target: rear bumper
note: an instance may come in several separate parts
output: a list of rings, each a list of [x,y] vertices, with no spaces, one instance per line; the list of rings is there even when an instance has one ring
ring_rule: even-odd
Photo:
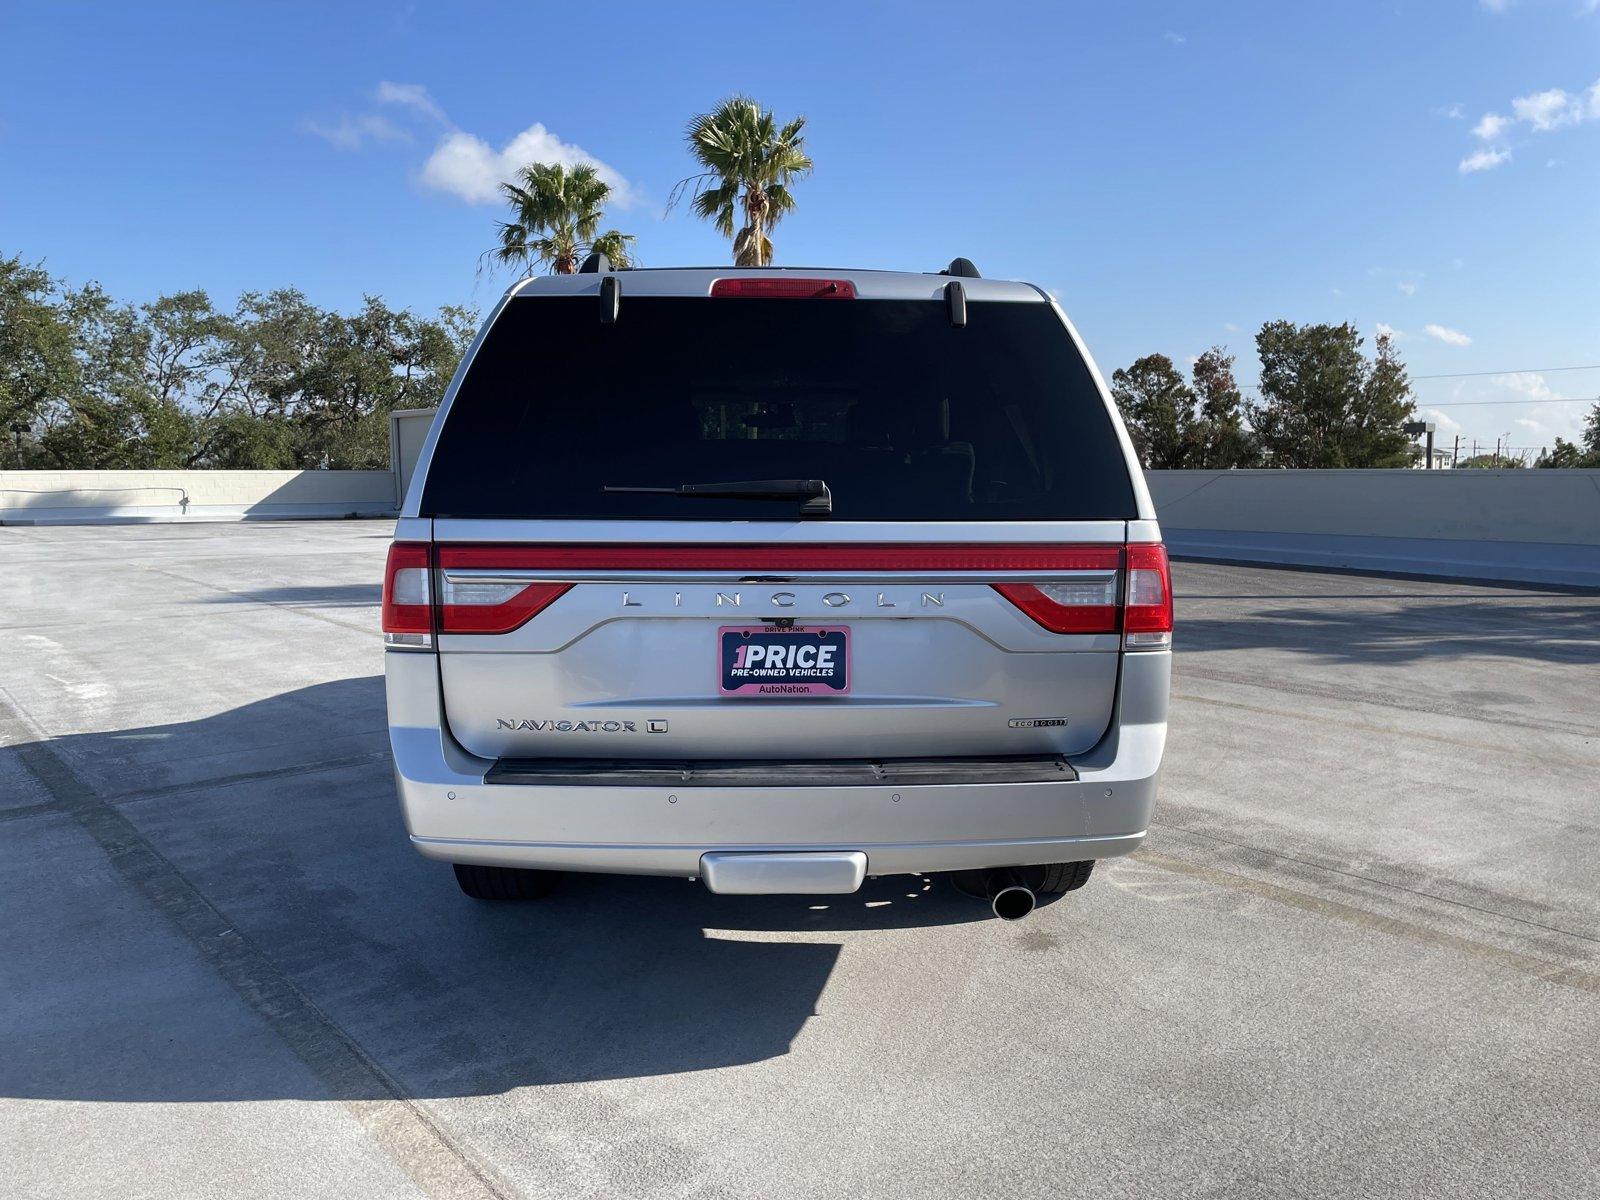
[[[466,754],[443,727],[436,660],[429,654],[390,651],[386,657],[391,742],[399,797],[412,842],[424,856],[452,862],[580,871],[699,876],[702,855],[723,851],[858,851],[867,855],[867,873],[876,875],[1074,861],[1126,854],[1140,846],[1151,818],[1165,737],[1170,674],[1169,652],[1129,654],[1124,659],[1116,713],[1106,738],[1088,754],[1073,758],[1076,780],[1013,783],[810,786],[803,779],[784,786],[575,786],[484,782],[491,763]]]

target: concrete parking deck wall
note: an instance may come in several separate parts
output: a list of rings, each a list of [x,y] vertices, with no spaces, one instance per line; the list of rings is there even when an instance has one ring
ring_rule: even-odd
[[[1175,553],[1195,558],[1349,568],[1496,580],[1600,586],[1600,470],[1354,470],[1151,471],[1146,476],[1166,540]]]
[[[1146,474],[1166,539],[1176,554],[1197,558],[1349,568],[1509,581],[1600,586],[1600,470],[1328,471],[1153,471]],[[215,520],[393,515],[397,506],[396,479],[391,471],[0,471],[0,523],[166,520]]]
[[[296,517],[391,516],[396,508],[395,480],[392,471],[252,471],[205,470],[79,471],[0,471],[0,522],[11,524],[147,520],[227,520]]]

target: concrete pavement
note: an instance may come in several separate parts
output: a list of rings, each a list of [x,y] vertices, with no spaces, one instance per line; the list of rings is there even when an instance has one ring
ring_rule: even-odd
[[[375,604],[387,525],[327,523],[0,529],[0,913],[0,1170],[19,1196],[882,1197],[941,1195],[1584,1196],[1600,1191],[1600,888],[1598,884],[1600,596],[1179,563],[1179,652],[1167,773],[1150,848],[1014,927],[933,881],[884,879],[842,902],[715,897],[682,880],[579,878],[547,903],[476,906],[406,845],[388,780]]]

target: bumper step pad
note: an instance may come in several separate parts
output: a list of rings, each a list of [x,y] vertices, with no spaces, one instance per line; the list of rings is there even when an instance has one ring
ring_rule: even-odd
[[[1061,755],[834,760],[658,760],[531,758],[498,760],[485,775],[484,783],[548,786],[792,787],[1007,784],[1076,781],[1077,773]]]

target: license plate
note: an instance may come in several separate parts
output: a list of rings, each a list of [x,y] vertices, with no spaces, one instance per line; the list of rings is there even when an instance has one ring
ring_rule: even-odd
[[[757,625],[753,626],[725,626],[718,629],[719,655],[719,687],[722,695],[755,697],[836,696],[850,692],[850,673],[848,628],[842,627]]]

